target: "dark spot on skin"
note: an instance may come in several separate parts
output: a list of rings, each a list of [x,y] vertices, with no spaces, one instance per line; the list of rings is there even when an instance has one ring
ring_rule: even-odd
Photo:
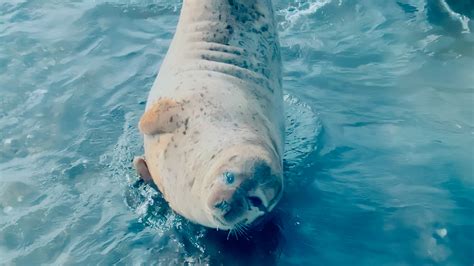
[[[228,30],[229,34],[233,34],[234,30],[232,26],[231,25],[227,25],[226,29]]]
[[[228,161],[231,162],[237,158],[237,155],[232,156],[231,159],[230,157]]]
[[[271,169],[268,164],[263,161],[259,161],[261,162],[256,163],[254,167],[253,172],[256,175],[254,176],[258,178],[261,180],[269,180],[272,174],[271,173]]]
[[[204,97],[204,94],[202,93],[199,94],[201,95],[199,96]]]
[[[183,135],[186,135],[186,131],[183,131]]]
[[[216,154],[215,154],[211,156],[211,160],[215,158],[216,156]]]
[[[201,113],[204,109],[202,108],[200,108]]]
[[[177,148],[179,146],[176,144],[174,144],[174,148]]]
[[[170,123],[174,122],[173,121],[173,116],[171,116],[169,120]]]
[[[236,123],[233,124],[235,125],[233,126],[238,127],[238,124]]]
[[[190,117],[186,118],[184,125],[185,125],[185,130],[189,129],[188,128],[189,118]]]

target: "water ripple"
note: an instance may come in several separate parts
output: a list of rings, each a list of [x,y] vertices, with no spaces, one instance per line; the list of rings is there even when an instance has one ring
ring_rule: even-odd
[[[474,226],[472,220],[474,122],[472,113],[474,66],[473,8],[469,1],[437,0],[361,1],[341,0],[275,0],[283,56],[287,138],[285,173],[288,184],[284,197],[267,226],[255,229],[250,239],[226,240],[226,234],[194,225],[173,213],[156,189],[143,185],[133,186],[137,178],[131,164],[133,156],[143,153],[141,138],[136,127],[157,70],[167,50],[178,19],[181,0],[28,1],[11,0],[0,5],[0,264],[30,265],[32,261],[41,264],[221,264],[226,262],[248,264],[304,264],[343,265],[355,263],[366,265],[405,264],[439,264],[470,265],[473,261]]]

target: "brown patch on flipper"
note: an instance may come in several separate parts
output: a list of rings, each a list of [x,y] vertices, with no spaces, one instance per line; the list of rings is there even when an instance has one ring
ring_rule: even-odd
[[[144,157],[135,157],[133,161],[134,166],[141,179],[142,179],[147,183],[153,183],[153,180],[148,168],[146,161]]]
[[[141,118],[139,124],[139,128],[142,133],[147,135],[151,135],[167,133],[171,133],[175,131],[183,122],[181,118],[182,116],[181,114],[184,109],[183,104],[179,103],[174,100],[170,99],[161,99],[153,104],[150,109],[145,112]]]

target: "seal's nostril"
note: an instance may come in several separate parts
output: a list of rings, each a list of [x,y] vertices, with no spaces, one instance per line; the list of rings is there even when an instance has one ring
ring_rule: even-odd
[[[223,212],[227,212],[229,210],[230,206],[226,201],[222,201],[214,205],[214,207],[222,211]]]
[[[253,196],[249,196],[248,198],[249,202],[252,206],[257,207],[257,208],[263,210],[261,209],[265,209],[265,208],[262,201],[259,197]]]

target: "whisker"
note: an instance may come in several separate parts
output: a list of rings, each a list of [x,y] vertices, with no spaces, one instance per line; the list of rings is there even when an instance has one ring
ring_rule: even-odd
[[[241,230],[242,236],[246,238],[248,241],[249,239],[249,237],[246,231],[247,230],[245,226],[243,225],[241,225]]]
[[[248,232],[250,229],[250,225],[246,224],[245,227],[246,232],[245,232],[249,239],[253,237],[252,236],[248,234]]]
[[[267,181],[264,183],[257,185],[259,186],[263,186],[268,184],[274,181],[272,180],[268,180],[270,181]]]
[[[283,232],[283,229],[279,223],[275,223],[275,224],[280,231],[281,232]]]
[[[247,241],[248,240],[249,242],[250,238],[250,237],[245,231],[244,235]]]
[[[238,227],[236,227],[236,237],[238,241],[238,237],[240,236],[240,228]]]
[[[236,229],[237,227],[240,236],[245,237],[248,241],[249,239],[248,235],[246,231],[248,229],[248,225],[244,224],[246,223],[241,222],[241,223],[236,224]]]
[[[241,223],[240,227],[240,231],[243,238],[244,237],[248,239],[246,235],[245,229]]]

